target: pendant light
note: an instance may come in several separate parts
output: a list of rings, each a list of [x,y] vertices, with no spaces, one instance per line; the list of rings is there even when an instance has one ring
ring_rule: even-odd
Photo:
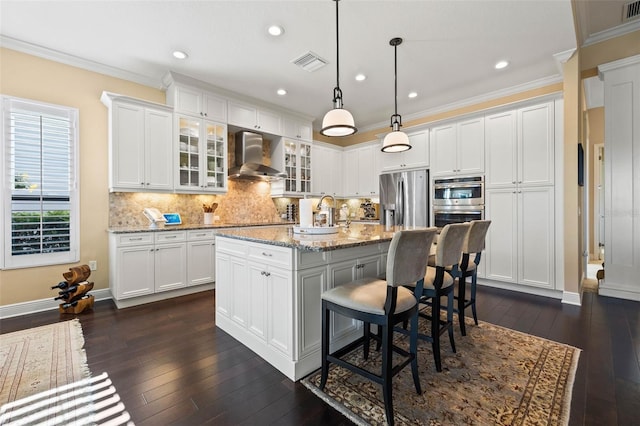
[[[392,131],[385,136],[381,150],[382,152],[389,153],[400,152],[408,150],[412,148],[408,137],[404,132],[400,131],[400,127],[402,127],[402,118],[397,112],[397,46],[403,42],[402,38],[394,38],[389,41],[390,45],[394,47],[394,71],[395,93],[395,109],[394,113],[391,117],[391,125]]]
[[[352,114],[343,107],[341,90],[339,86],[339,32],[338,23],[339,25],[338,4],[339,0],[334,0],[336,4],[336,54],[337,76],[336,86],[333,92],[333,98],[334,108],[325,114],[322,124],[321,134],[330,137],[340,137],[352,135],[357,132]]]

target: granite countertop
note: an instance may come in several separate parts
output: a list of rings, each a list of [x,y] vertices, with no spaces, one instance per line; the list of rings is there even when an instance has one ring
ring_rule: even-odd
[[[349,228],[339,227],[338,233],[320,235],[298,234],[293,232],[293,226],[254,227],[220,230],[215,234],[218,236],[285,247],[311,251],[329,251],[339,249],[362,246],[390,241],[396,231],[407,229],[425,229],[421,228],[397,226],[393,227],[387,227],[383,225],[352,223]]]
[[[166,225],[162,228],[153,229],[148,226],[109,227],[108,232],[117,234],[122,233],[156,232],[176,231],[197,230],[208,230],[213,229],[215,230],[228,228],[249,227],[276,226],[290,226],[294,225],[290,222],[282,221],[284,222],[238,223],[223,223],[219,222],[211,225],[197,224]]]

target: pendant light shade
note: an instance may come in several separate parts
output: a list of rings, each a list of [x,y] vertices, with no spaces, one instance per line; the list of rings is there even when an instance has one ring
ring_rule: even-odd
[[[333,97],[334,108],[325,114],[322,124],[321,134],[330,137],[339,137],[352,135],[357,132],[352,114],[343,108],[342,92],[339,86],[339,23],[338,4],[339,0],[334,0],[336,4],[336,58],[337,74],[336,87],[334,88]]]
[[[391,125],[392,131],[385,136],[381,150],[382,152],[391,153],[405,151],[411,149],[411,145],[408,136],[399,129],[402,127],[402,118],[397,112],[397,46],[403,42],[402,38],[394,38],[389,41],[390,45],[394,47],[394,60],[395,108],[394,113],[391,117]]]

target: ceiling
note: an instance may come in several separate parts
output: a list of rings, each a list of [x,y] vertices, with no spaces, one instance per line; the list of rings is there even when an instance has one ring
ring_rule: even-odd
[[[324,112],[329,111],[336,78],[335,2],[328,0],[270,1],[100,1],[26,1],[3,0],[0,4],[0,31],[3,46],[55,58],[160,88],[163,76],[171,70],[249,97],[301,113],[314,119],[314,128],[319,129]],[[575,31],[571,0],[521,0],[499,1],[475,0],[405,0],[387,1],[341,0],[340,6],[340,86],[344,95],[344,107],[351,111],[360,130],[386,127],[394,106],[394,55],[388,40],[400,36],[405,40],[398,48],[398,111],[405,120],[438,108],[494,93],[501,93],[560,80],[559,67],[553,55],[572,50],[595,34],[621,24],[623,2],[575,0],[580,31]],[[307,72],[290,62],[309,50],[328,61],[328,65],[314,72]],[[284,34],[276,38],[268,35],[266,29],[271,23],[284,26]],[[172,53],[176,48],[189,54],[186,60],[174,59]],[[504,59],[511,63],[506,69],[494,70],[494,63]],[[359,82],[354,78],[357,73],[366,74],[366,80]],[[275,91],[280,88],[287,89],[287,96],[278,96]],[[417,91],[418,97],[409,100],[407,93]]]

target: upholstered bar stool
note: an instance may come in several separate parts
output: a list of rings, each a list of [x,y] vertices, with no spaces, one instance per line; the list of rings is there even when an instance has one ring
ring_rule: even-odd
[[[459,267],[460,271],[458,282],[458,294],[454,297],[457,301],[457,312],[460,325],[461,335],[466,335],[465,319],[464,309],[471,306],[475,324],[478,325],[476,305],[477,266],[480,264],[481,254],[485,247],[485,240],[488,229],[491,223],[491,220],[477,220],[470,222],[469,230],[463,244],[462,250],[463,252]],[[466,279],[471,276],[470,298],[466,300]]]
[[[441,372],[440,335],[447,331],[453,352],[456,353],[453,331],[453,315],[454,311],[453,300],[454,280],[459,275],[458,266],[462,253],[462,246],[470,225],[467,223],[447,224],[442,230],[437,241],[436,252],[433,258],[435,266],[427,266],[422,291],[416,286],[408,285],[413,288],[415,296],[421,303],[431,305],[431,316],[419,311],[419,316],[428,319],[431,323],[431,335],[419,333],[417,338],[431,342],[437,371]],[[444,321],[440,319],[441,300],[442,296],[447,296],[447,319]]]
[[[393,426],[392,377],[410,363],[416,392],[421,393],[416,355],[417,349],[418,304],[414,294],[402,285],[411,284],[418,290],[423,287],[429,249],[436,234],[436,227],[423,230],[411,230],[399,231],[394,234],[388,251],[386,281],[375,278],[365,278],[342,285],[322,293],[322,372],[320,389],[324,389],[328,378],[330,362],[348,369],[382,385],[385,410],[388,423]],[[329,349],[329,337],[331,310],[344,316],[363,321],[365,324],[363,336],[352,343],[330,354]],[[377,324],[379,328],[382,347],[382,370],[380,376],[340,358],[363,344],[364,358],[368,358],[370,337],[369,324]],[[409,352],[392,344],[394,325],[407,320],[411,322]],[[403,361],[394,366],[392,360],[393,351],[404,357]]]

